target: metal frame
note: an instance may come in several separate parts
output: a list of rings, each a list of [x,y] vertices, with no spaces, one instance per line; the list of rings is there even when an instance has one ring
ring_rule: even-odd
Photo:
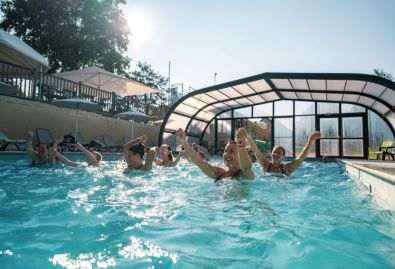
[[[202,101],[205,105],[199,109],[191,116],[187,116],[189,121],[185,129],[188,136],[197,137],[197,135],[188,132],[190,124],[194,119],[207,123],[200,135],[200,142],[202,141],[205,133],[209,125],[215,120],[216,124],[216,132],[218,128],[217,116],[222,113],[236,109],[267,103],[282,100],[306,101],[313,102],[340,103],[339,105],[343,103],[355,104],[371,110],[381,115],[378,111],[370,108],[363,104],[358,103],[359,99],[355,102],[349,102],[326,100],[317,100],[312,97],[312,93],[339,94],[350,94],[368,97],[378,102],[387,107],[390,111],[395,112],[393,107],[387,102],[379,97],[373,96],[363,92],[349,91],[345,91],[347,83],[349,80],[365,81],[364,89],[368,82],[379,84],[391,90],[395,91],[395,83],[386,79],[372,75],[360,74],[351,74],[341,73],[337,74],[317,73],[264,73],[261,74],[217,85],[192,92],[178,100],[169,110],[165,116],[159,135],[159,144],[163,143],[163,136],[164,132],[171,133],[175,131],[165,130],[166,124],[172,113],[181,114],[175,111],[178,105],[188,98],[193,97],[199,94],[205,94],[217,101],[210,103]],[[232,107],[228,105],[229,109],[222,109],[209,121],[196,118],[197,114],[205,108],[209,106],[228,101],[237,101],[237,99],[247,98],[251,103],[252,101],[248,97],[260,95],[268,92],[272,92],[276,93],[279,99],[267,101],[263,97],[262,99],[266,101]],[[258,80],[264,80],[272,89],[257,92],[253,89],[254,93],[222,100],[218,100],[209,94],[210,92],[223,89],[230,87],[240,94],[241,92],[235,89],[234,86],[245,84],[252,88],[248,83],[254,82]],[[345,80],[344,91],[332,91],[327,89],[327,80]],[[292,89],[278,89],[270,79],[288,79]],[[306,80],[307,84],[308,90],[295,90],[290,79],[299,79]],[[308,80],[325,80],[325,90],[311,90]],[[293,98],[284,98],[280,92],[291,92],[295,93],[297,99]],[[307,99],[299,98],[298,93],[309,93],[312,99]],[[394,128],[386,118],[382,117],[391,129],[393,135],[395,136],[395,132]],[[272,126],[272,138],[274,134],[274,126]],[[252,110],[252,117],[256,116]],[[274,117],[274,104],[273,106],[273,119]],[[320,150],[318,144],[317,151]],[[217,145],[217,140],[214,144]]]

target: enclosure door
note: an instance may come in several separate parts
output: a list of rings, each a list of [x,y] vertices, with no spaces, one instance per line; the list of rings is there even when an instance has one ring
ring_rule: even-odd
[[[341,156],[340,149],[340,126],[339,117],[318,116],[318,121],[319,125],[318,126],[321,133],[321,138],[319,141],[319,155],[322,156],[339,157]]]
[[[364,153],[366,150],[366,144],[364,141],[364,133],[366,134],[367,130],[365,130],[366,127],[364,117],[362,116],[346,116],[348,117],[343,116],[341,119],[342,134],[341,138],[342,156],[346,158],[363,158],[365,154]]]

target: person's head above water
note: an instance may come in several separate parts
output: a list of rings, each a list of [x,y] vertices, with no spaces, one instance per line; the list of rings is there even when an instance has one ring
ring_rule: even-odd
[[[49,155],[49,149],[48,145],[44,144],[38,144],[37,149],[38,157],[42,160],[48,159]]]
[[[144,161],[145,151],[145,145],[141,142],[138,143],[129,148],[129,161],[135,169],[136,169],[142,166]]]
[[[275,162],[281,162],[285,157],[285,153],[286,155],[285,149],[281,146],[275,146],[272,151],[272,161]]]
[[[102,160],[102,154],[100,154],[100,153],[96,151],[92,151],[91,153],[92,153],[98,163]]]
[[[224,164],[228,167],[234,169],[240,169],[239,158],[238,154],[238,150],[236,142],[232,140],[228,140],[228,142],[226,146],[225,147],[223,155]]]
[[[161,156],[162,160],[167,160],[167,159],[171,161],[173,161],[172,150],[170,146],[166,144],[162,144],[160,147],[159,152]]]

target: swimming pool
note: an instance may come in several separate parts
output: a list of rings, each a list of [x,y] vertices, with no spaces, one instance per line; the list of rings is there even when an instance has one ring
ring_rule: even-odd
[[[124,173],[124,163],[120,160],[107,161],[100,167],[85,167],[69,168],[59,165],[43,169],[28,166],[28,160],[10,160],[0,161],[0,268],[342,268],[395,268],[395,220],[393,212],[379,210],[373,200],[359,184],[353,180],[335,163],[324,164],[317,162],[307,162],[289,178],[264,176],[259,167],[254,164],[254,170],[258,178],[253,181],[227,180],[215,183],[200,172],[195,166],[184,160],[175,168],[155,167],[152,172],[140,172]]]

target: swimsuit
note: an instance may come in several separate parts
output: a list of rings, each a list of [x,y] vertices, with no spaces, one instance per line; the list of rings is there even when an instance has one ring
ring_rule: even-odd
[[[281,163],[280,165],[281,169],[280,173],[282,174],[286,174],[284,170],[284,164]],[[279,173],[280,172],[275,172],[271,171],[272,164],[271,162],[267,170],[269,172],[275,173]]]
[[[232,178],[241,177],[243,176],[243,172],[239,169],[234,175],[229,174],[229,173],[230,172],[226,171],[220,175],[215,179],[215,182],[222,179],[227,178]]]
[[[134,167],[133,164],[129,164],[131,165],[128,165],[127,169],[128,167],[128,170],[141,170],[144,166],[145,165],[141,165],[138,169],[132,168]]]

